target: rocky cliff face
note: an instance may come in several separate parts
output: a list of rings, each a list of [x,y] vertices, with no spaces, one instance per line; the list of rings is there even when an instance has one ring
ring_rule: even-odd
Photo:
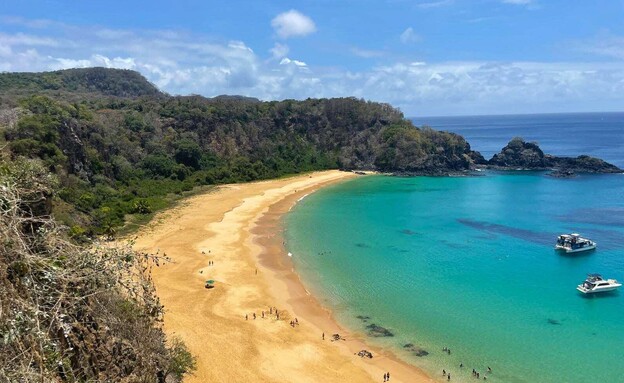
[[[536,143],[525,142],[522,138],[516,137],[511,140],[498,154],[495,154],[488,164],[499,167],[511,168],[534,169],[539,169],[546,168],[549,166],[543,152]]]
[[[619,173],[624,171],[620,168],[601,159],[585,155],[582,155],[575,158],[548,156],[550,162],[554,168],[571,172],[602,173]]]
[[[550,170],[554,170],[553,175],[556,176],[568,177],[577,173],[615,173],[624,172],[620,168],[601,159],[584,155],[579,156],[575,158],[567,157],[559,157],[543,153],[537,144],[524,141],[522,138],[516,137],[511,140],[499,153],[494,155],[487,163],[491,167],[502,169]]]

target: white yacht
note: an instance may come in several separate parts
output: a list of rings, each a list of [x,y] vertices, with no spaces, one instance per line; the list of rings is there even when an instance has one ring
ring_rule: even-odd
[[[585,251],[592,250],[596,248],[597,243],[589,239],[580,237],[580,234],[574,233],[570,234],[563,234],[558,236],[556,244],[555,249],[559,250],[563,250],[568,253],[572,253]]]
[[[597,274],[588,274],[587,279],[581,284],[577,286],[577,290],[585,294],[603,292],[611,291],[616,289],[623,285],[614,279],[603,279],[601,275]]]

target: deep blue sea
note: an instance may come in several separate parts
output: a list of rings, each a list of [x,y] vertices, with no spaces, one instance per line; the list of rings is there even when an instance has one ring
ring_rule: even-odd
[[[473,368],[484,374],[489,365],[488,382],[549,382],[624,381],[624,290],[593,297],[583,296],[574,289],[591,272],[624,281],[624,174],[578,176],[571,179],[555,179],[542,172],[485,172],[473,177],[422,177],[404,178],[380,176],[362,177],[323,189],[302,200],[285,218],[287,247],[306,286],[333,310],[339,322],[365,335],[371,323],[389,329],[394,337],[371,337],[370,342],[395,350],[397,355],[442,379],[442,368],[452,372],[454,381],[474,381],[471,372]],[[561,155],[591,154],[624,166],[624,114],[578,114],[562,115],[459,117],[416,120],[418,124],[461,133],[488,158],[515,135],[540,143],[545,152]],[[552,250],[557,234],[578,231],[598,242],[597,251],[570,256]],[[409,343],[430,354],[420,357],[402,347]],[[451,348],[451,354],[441,351],[445,347]]]
[[[518,136],[523,138],[527,141],[536,141],[545,153],[562,156],[576,156],[583,154],[599,157],[620,167],[624,168],[624,113],[573,113],[568,114],[505,115],[495,116],[435,117],[411,118],[415,125],[420,126],[427,125],[437,130],[451,131],[460,134],[466,138],[474,150],[479,150],[488,160],[502,149],[511,138]]]

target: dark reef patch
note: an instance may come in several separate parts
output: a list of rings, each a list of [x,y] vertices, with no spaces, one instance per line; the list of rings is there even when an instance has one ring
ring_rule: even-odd
[[[417,235],[418,233],[409,229],[402,229],[404,230],[400,230],[400,233],[412,236],[413,235]]]
[[[394,335],[390,330],[384,327],[374,324],[370,324],[365,327],[368,329],[368,335],[374,337],[393,337]]]
[[[418,357],[423,357],[429,355],[429,352],[422,348],[417,346],[412,343],[408,343],[403,346],[405,350],[410,352],[414,355]]]
[[[486,233],[495,234],[501,234],[543,245],[548,244],[552,244],[557,234],[546,233],[516,228],[508,226],[497,224],[461,218],[456,221],[462,224],[468,226]]]
[[[355,246],[361,248],[370,248],[370,246],[364,243],[356,243]]]

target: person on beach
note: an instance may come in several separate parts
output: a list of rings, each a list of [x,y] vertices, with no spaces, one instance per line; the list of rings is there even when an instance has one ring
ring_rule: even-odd
[[[390,373],[388,372],[386,373],[387,377],[387,381],[391,380],[390,379]]]
[[[264,312],[263,310],[261,314],[262,318],[264,318]]]
[[[325,335],[323,331],[322,336],[322,340],[326,339],[325,338]]]
[[[245,320],[248,320],[248,314],[245,314]]]
[[[256,319],[256,315],[254,311],[253,316],[254,321]]]
[[[447,381],[450,381],[451,380],[451,376],[450,371],[447,376]]]
[[[386,373],[384,373],[383,378],[384,380],[382,381],[386,382],[387,381],[387,377]]]
[[[446,371],[447,370],[443,369],[443,376],[446,376]]]

